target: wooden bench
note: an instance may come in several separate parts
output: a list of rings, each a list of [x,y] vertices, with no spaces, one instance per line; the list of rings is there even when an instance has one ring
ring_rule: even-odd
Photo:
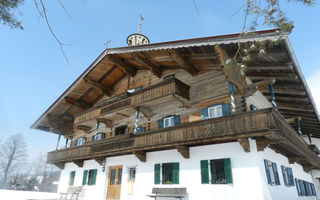
[[[155,199],[156,200],[159,198],[175,198],[180,200],[185,197],[187,193],[186,192],[186,188],[152,188],[152,195],[146,195],[148,196]]]
[[[77,199],[81,196],[80,194],[84,192],[83,187],[84,186],[72,186],[67,189],[67,192],[64,192],[60,193],[60,200],[79,200]]]

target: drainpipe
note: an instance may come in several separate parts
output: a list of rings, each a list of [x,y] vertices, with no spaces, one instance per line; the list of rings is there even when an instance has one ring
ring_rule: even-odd
[[[300,124],[300,120],[298,119],[296,119],[297,126],[298,130],[298,133],[301,137],[302,133]]]
[[[139,114],[139,106],[137,106],[136,109],[136,118],[135,122],[134,135],[137,131],[138,126]]]

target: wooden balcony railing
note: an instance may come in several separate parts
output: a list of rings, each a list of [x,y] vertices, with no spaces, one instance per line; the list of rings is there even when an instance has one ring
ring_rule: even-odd
[[[290,126],[280,114],[272,109],[262,109],[250,112],[245,112],[217,118],[187,123],[172,127],[164,128],[152,131],[134,135],[132,134],[116,136],[111,139],[106,139],[90,143],[85,145],[54,151],[48,153],[48,163],[56,164],[96,158],[129,154],[136,152],[145,152],[159,150],[176,148],[180,146],[195,146],[199,145],[235,141],[239,138],[259,138],[268,136],[282,138],[276,145],[280,145],[279,149],[286,149],[290,152],[295,152],[296,156],[300,156],[314,167],[320,168],[320,158],[313,152],[309,148],[307,144]],[[285,154],[287,152],[280,152]]]
[[[117,98],[120,99],[116,101],[102,102],[102,106],[98,108],[91,109],[84,113],[74,118],[74,124],[77,125],[83,122],[99,118],[99,116],[132,106],[138,106],[151,101],[171,95],[175,95],[184,98],[185,100],[189,100],[189,91],[190,87],[184,83],[177,79],[173,78],[171,79],[146,88],[140,90],[131,94],[121,94],[122,98]]]

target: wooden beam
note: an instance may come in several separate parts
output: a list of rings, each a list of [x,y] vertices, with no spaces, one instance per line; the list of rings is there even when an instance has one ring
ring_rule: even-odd
[[[237,140],[239,143],[243,148],[245,152],[250,152],[250,146],[248,138],[242,137],[241,138],[237,138]]]
[[[79,126],[76,126],[76,128],[83,131],[87,133],[91,131],[93,129],[89,126],[81,125],[77,125]]]
[[[99,90],[106,95],[110,97],[112,96],[112,89],[102,85],[102,84],[89,78],[90,77],[84,77],[84,79],[82,80],[84,80],[86,84],[90,85],[90,86],[95,88]]]
[[[256,138],[256,142],[257,150],[260,151],[264,151],[265,148],[269,146],[268,145],[277,143],[280,141],[264,138]]]
[[[303,165],[303,170],[308,173],[309,172],[313,169],[315,169],[315,167],[310,165]]]
[[[297,120],[301,121],[302,119],[302,117],[291,117],[293,118],[289,118],[285,119],[287,123],[296,123],[296,119]]]
[[[270,85],[272,85],[277,81],[273,78],[267,78],[267,79],[253,83],[247,86],[246,92],[245,92],[244,96],[247,97],[248,97],[254,94],[258,89],[258,88]]]
[[[296,156],[294,157],[288,157],[288,160],[290,164],[294,164],[296,162],[307,160],[306,158]]]
[[[156,65],[145,57],[146,56],[142,56],[138,53],[133,53],[131,54],[134,59],[139,62],[142,66],[146,67],[151,70],[152,73],[159,78],[161,78],[163,70],[158,66]]]
[[[147,118],[151,118],[152,113],[151,109],[147,108],[149,107],[143,106],[139,106],[139,111]]]
[[[60,169],[62,169],[60,170],[64,169],[65,165],[65,163],[51,163]]]
[[[100,118],[98,119],[97,120],[97,121],[102,123],[106,125],[104,126],[110,127],[108,128],[113,128],[113,124],[112,120],[109,120],[104,118]]]
[[[73,121],[69,120],[62,119],[61,117],[50,115],[48,115],[46,116],[48,124],[50,128],[51,129],[56,132],[64,135],[67,134],[72,134],[73,132]]]
[[[79,101],[74,98],[70,97],[65,97],[64,99],[65,103],[78,107],[83,109],[87,109],[91,106],[87,104],[87,103]]]
[[[189,147],[182,145],[180,145],[176,147],[178,152],[186,159],[189,159],[190,158]]]
[[[238,92],[242,95],[244,95],[247,87],[245,76],[241,71],[240,67],[231,59],[230,58],[226,52],[218,45],[215,45],[214,48],[215,52],[217,55],[219,62],[223,67],[223,70],[226,77],[228,81],[233,83],[237,88]]]
[[[142,162],[146,162],[146,152],[142,151],[137,151],[139,152],[134,152],[135,156]]]
[[[182,56],[177,50],[172,49],[170,50],[169,51],[169,56],[181,67],[193,76],[198,74],[198,70],[193,66],[193,64],[183,57]]]
[[[83,165],[84,161],[82,160],[73,160],[75,161],[71,161],[79,167],[83,167]]]
[[[105,158],[103,157],[94,157],[94,160],[102,166],[106,165],[105,164]]]
[[[134,76],[136,75],[137,69],[134,67],[130,65],[125,63],[125,62],[118,58],[113,55],[109,55],[111,54],[107,55],[107,57],[108,61],[109,61],[121,68],[129,75],[133,77]]]

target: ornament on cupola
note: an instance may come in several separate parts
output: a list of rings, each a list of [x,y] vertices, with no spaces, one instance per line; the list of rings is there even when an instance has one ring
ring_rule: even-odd
[[[130,35],[128,36],[126,41],[129,46],[133,46],[149,44],[150,42],[149,40],[145,35],[141,34],[141,30],[142,22],[144,19],[140,14],[140,20],[139,25],[138,32]]]

